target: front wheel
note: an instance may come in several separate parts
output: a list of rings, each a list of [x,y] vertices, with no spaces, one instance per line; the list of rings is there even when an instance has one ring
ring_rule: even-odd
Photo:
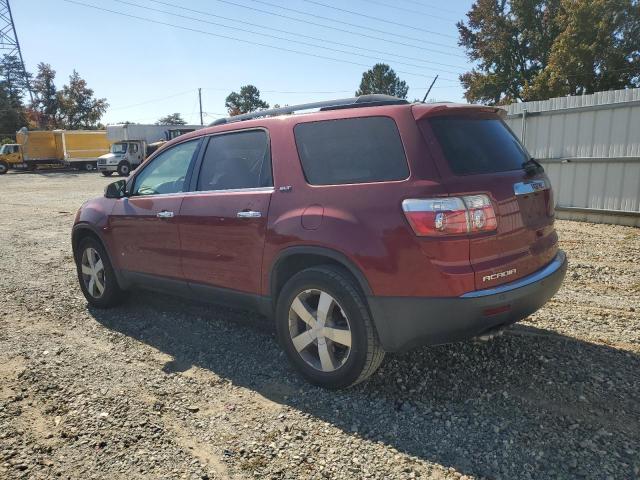
[[[344,269],[328,265],[306,269],[293,276],[284,286],[279,296],[276,311],[276,326],[279,340],[292,364],[310,383],[331,389],[344,388],[361,382],[374,373],[382,362],[385,353],[380,344],[363,296],[355,283]]]
[[[9,167],[8,163],[4,161],[0,161],[0,176],[1,174],[5,174],[8,172],[9,168]]]
[[[81,241],[76,253],[76,258],[77,274],[81,289],[86,299],[93,306],[99,308],[108,308],[116,305],[121,302],[124,297],[124,292],[120,288],[115,277],[115,273],[104,248],[98,240],[92,237],[88,237]]]
[[[117,170],[117,171],[120,176],[127,177],[129,176],[131,169],[129,162],[125,161],[123,161],[118,165]]]
[[[106,177],[110,177],[113,173],[112,171],[101,171],[102,175]]]

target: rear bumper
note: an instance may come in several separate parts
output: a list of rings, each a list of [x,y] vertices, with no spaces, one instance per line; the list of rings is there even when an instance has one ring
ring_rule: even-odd
[[[519,280],[490,289],[471,292],[456,298],[392,297],[372,296],[368,298],[371,313],[383,348],[388,351],[401,351],[422,345],[433,345],[460,341],[474,337],[499,327],[509,325],[529,316],[543,306],[559,289],[565,276],[567,268],[567,260],[564,251],[559,251],[555,258],[547,266],[532,274]]]

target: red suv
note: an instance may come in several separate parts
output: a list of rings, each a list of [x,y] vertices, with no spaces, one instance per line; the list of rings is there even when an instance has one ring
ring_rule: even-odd
[[[127,179],[108,185],[104,197],[85,202],[76,216],[72,239],[80,286],[90,305],[109,308],[123,298],[124,291],[136,286],[258,310],[274,319],[280,341],[292,364],[312,383],[331,388],[345,387],[364,380],[378,368],[386,352],[489,335],[535,312],[559,289],[568,265],[554,229],[554,204],[549,180],[502,120],[499,108],[454,104],[412,104],[393,97],[374,95],[251,113],[217,121],[211,127],[178,137],[158,150]],[[288,114],[311,109],[310,114]]]

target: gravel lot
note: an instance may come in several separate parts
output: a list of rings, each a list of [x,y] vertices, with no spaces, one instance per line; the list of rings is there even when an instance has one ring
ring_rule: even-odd
[[[126,305],[111,311],[90,310],[76,285],[69,233],[76,210],[85,199],[99,194],[110,180],[93,173],[7,173],[0,181],[0,478],[124,478],[273,479],[324,478],[540,479],[545,478],[640,479],[640,229],[558,221],[557,226],[571,263],[564,287],[542,311],[488,344],[465,343],[417,350],[403,355],[388,355],[378,373],[369,382],[335,394],[308,385],[291,371],[276,342],[272,326],[258,315],[137,292]]]

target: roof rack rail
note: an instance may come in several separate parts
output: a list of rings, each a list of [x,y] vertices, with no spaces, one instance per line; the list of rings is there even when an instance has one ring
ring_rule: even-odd
[[[394,105],[409,104],[407,100],[388,95],[375,94],[363,95],[356,97],[332,100],[289,106],[278,108],[257,111],[218,119],[208,125],[211,126],[243,121],[262,117],[284,115],[304,110],[320,109],[321,111],[354,108],[388,105]]]

